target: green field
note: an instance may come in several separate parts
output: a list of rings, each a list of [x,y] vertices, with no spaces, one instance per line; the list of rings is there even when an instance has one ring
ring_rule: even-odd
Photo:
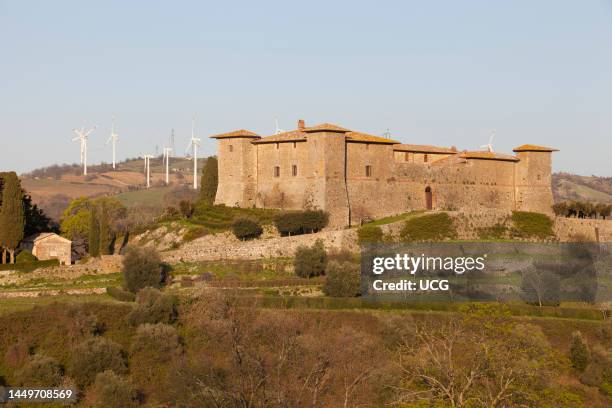
[[[160,207],[164,205],[164,197],[168,192],[172,190],[172,187],[154,187],[149,189],[144,189],[121,193],[115,196],[122,204],[129,208],[138,205],[147,205],[158,206]]]

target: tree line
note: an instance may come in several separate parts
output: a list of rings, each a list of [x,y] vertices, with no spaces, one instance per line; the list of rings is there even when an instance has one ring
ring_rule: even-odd
[[[4,172],[0,174],[0,247],[2,250],[2,263],[10,262],[14,264],[16,251],[24,238],[36,233],[45,232],[58,232],[57,226],[37,205],[32,203],[32,198],[21,187],[20,180],[15,172]]]
[[[563,201],[565,202],[560,202],[553,205],[553,210],[556,215],[571,218],[600,218],[605,219],[610,216],[612,209],[612,205],[603,203],[595,203],[579,201]]]

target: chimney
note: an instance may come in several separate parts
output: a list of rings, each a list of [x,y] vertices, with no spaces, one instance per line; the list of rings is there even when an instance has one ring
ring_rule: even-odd
[[[298,122],[298,130],[303,130],[305,127],[305,121],[303,119],[299,119]]]

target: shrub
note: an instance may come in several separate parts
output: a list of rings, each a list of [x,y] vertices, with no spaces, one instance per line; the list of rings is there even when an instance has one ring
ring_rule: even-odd
[[[512,220],[515,228],[514,232],[518,237],[527,238],[538,238],[543,239],[554,235],[552,228],[553,222],[547,215],[533,212],[513,211],[512,216]]]
[[[183,200],[179,202],[179,210],[182,215],[186,218],[190,218],[193,215],[194,211],[194,206],[192,202],[188,200]]]
[[[448,238],[456,238],[456,232],[451,217],[446,213],[437,213],[418,217],[407,220],[403,228],[400,233],[401,240],[406,242],[417,241],[439,241]]]
[[[16,263],[20,263],[18,264],[33,262],[37,261],[37,258],[29,251],[27,250],[23,250],[17,255],[16,259]]]
[[[579,331],[572,332],[572,341],[570,349],[570,359],[574,368],[582,373],[585,370],[589,363],[590,359],[590,354],[586,343],[582,335]]]
[[[206,205],[213,205],[218,187],[218,162],[216,157],[212,156],[207,158],[203,168],[202,173],[200,195],[200,201]]]
[[[277,229],[282,236],[303,234],[304,233],[310,233],[319,231],[327,226],[329,219],[329,214],[321,210],[307,210],[299,212],[298,211],[282,213],[277,215],[274,220]]]
[[[323,275],[324,274],[327,262],[327,255],[322,240],[317,240],[312,247],[301,246],[297,248],[294,260],[294,267],[296,275],[300,277],[307,278]]]
[[[137,394],[130,382],[124,379],[111,370],[107,370],[96,375],[94,384],[90,392],[89,399],[93,408],[99,408],[114,407],[119,408],[129,408],[138,406]]]
[[[358,229],[357,233],[358,235],[358,243],[360,244],[375,243],[382,242],[383,238],[383,233],[382,229],[378,226],[372,225],[365,225]]]
[[[118,287],[107,287],[106,290],[107,294],[113,298],[120,301],[127,302],[133,302],[135,299],[135,295],[132,293],[124,290]]]
[[[256,221],[251,219],[243,218],[239,218],[233,222],[232,226],[232,230],[237,239],[246,240],[256,238],[262,234],[263,230],[260,224]]]
[[[69,372],[79,386],[82,387],[93,382],[97,374],[107,370],[112,370],[116,373],[121,374],[125,373],[127,370],[125,358],[120,346],[116,343],[102,337],[94,337],[87,340],[76,347],[72,354],[72,359]]]
[[[179,353],[181,348],[181,344],[179,336],[175,328],[170,325],[161,323],[155,324],[150,324],[146,323],[139,326],[132,340],[131,355],[137,354],[146,355],[148,360],[152,360],[160,362],[171,360],[173,356]]]
[[[17,373],[18,386],[26,386],[30,387],[34,386],[41,387],[56,387],[62,382],[62,369],[58,362],[52,358],[39,355],[34,355]]]
[[[198,238],[200,238],[208,234],[208,232],[206,228],[200,226],[196,226],[196,227],[191,228],[185,233],[183,237],[183,241],[186,242],[192,241]]]
[[[354,297],[360,295],[360,268],[359,264],[348,262],[341,263],[332,261],[328,264],[325,272],[326,274],[326,279],[323,287],[323,291],[327,296],[336,297]]]
[[[160,292],[159,290],[149,287],[141,290],[136,297],[136,306],[128,315],[128,321],[135,326],[146,323],[171,323],[175,321],[177,317],[177,300],[174,296]]]
[[[135,293],[139,290],[146,287],[153,287],[158,288],[162,287],[166,280],[167,276],[167,271],[160,259],[159,255],[155,249],[148,247],[128,247],[126,254],[123,260],[123,273],[126,287],[130,292]]]

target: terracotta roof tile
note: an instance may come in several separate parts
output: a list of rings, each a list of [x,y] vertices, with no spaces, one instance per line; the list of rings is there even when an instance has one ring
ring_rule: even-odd
[[[302,131],[298,130],[289,131],[280,133],[275,135],[264,137],[254,141],[251,143],[260,144],[267,143],[284,142],[301,141],[305,141],[307,134]]]
[[[384,137],[376,136],[360,132],[349,131],[346,135],[350,140],[375,143],[396,144],[400,142],[394,140],[385,138]]]
[[[506,161],[519,161],[520,159],[515,156],[502,154],[493,152],[483,151],[465,151],[460,154],[460,158],[473,159],[495,160]]]
[[[255,138],[259,138],[261,137],[257,134],[251,131],[243,129],[239,129],[241,130],[237,130],[230,132],[210,136],[210,138],[220,139],[225,138],[244,137]]]
[[[525,144],[520,146],[513,149],[514,152],[533,151],[545,152],[549,152],[558,151],[558,149],[548,147],[529,144]]]
[[[454,154],[458,153],[456,149],[450,148],[427,145],[402,144],[401,144],[396,145],[392,148],[397,151],[417,152],[424,153],[441,153]]]
[[[306,127],[302,130],[307,133],[320,132],[331,132],[346,133],[351,131],[334,124],[328,123],[324,123],[315,126],[307,127]]]

